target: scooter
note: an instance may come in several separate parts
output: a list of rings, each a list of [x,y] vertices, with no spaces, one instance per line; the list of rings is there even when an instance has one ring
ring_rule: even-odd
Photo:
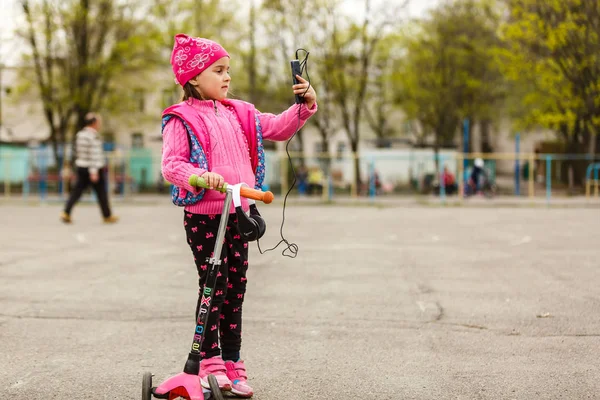
[[[153,398],[173,400],[181,397],[187,400],[224,400],[215,375],[209,375],[207,379],[211,390],[202,387],[198,374],[200,367],[200,353],[205,334],[205,329],[219,270],[222,260],[218,258],[221,254],[228,218],[221,218],[216,238],[213,257],[207,259],[208,267],[208,275],[203,292],[192,344],[183,372],[169,378],[156,387],[153,387],[151,372],[144,372],[142,382],[142,400],[149,400]],[[214,189],[226,194],[223,207],[222,216],[229,216],[233,195],[255,200],[268,204],[274,199],[273,193],[269,191],[265,192],[250,188],[243,184],[232,185],[224,184],[222,189]],[[188,179],[191,186],[208,189],[209,187],[203,178],[193,175]]]

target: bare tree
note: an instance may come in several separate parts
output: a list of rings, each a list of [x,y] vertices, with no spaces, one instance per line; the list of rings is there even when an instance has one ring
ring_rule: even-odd
[[[50,131],[50,137],[57,163],[60,163],[58,146],[67,142],[67,134],[70,128],[79,129],[82,125],[85,114],[91,110],[102,110],[112,92],[119,89],[114,87],[120,76],[148,70],[159,58],[154,50],[158,35],[154,27],[142,18],[142,7],[135,3],[124,4],[115,0],[100,0],[94,3],[87,0],[58,1],[46,0],[37,1],[21,0],[22,9],[26,19],[26,28],[21,32],[31,49],[31,62],[34,67],[35,80]]]
[[[360,140],[360,125],[367,102],[367,87],[373,72],[372,65],[378,44],[385,35],[387,30],[393,27],[401,21],[400,14],[408,2],[391,7],[387,4],[383,4],[381,9],[372,10],[370,0],[364,0],[364,18],[361,24],[352,24],[348,30],[334,29],[330,42],[328,58],[335,67],[330,74],[334,82],[332,86],[336,103],[341,113],[343,127],[349,139],[352,151],[355,156],[354,169],[356,186],[361,187],[361,178],[358,148]]]
[[[312,0],[301,2],[294,0],[264,0],[262,4],[262,13],[261,18],[265,30],[267,41],[265,52],[272,61],[264,64],[271,87],[277,89],[271,89],[267,96],[260,103],[270,107],[277,107],[288,104],[293,98],[291,91],[292,80],[289,61],[296,57],[296,50],[303,48],[311,42],[313,22],[313,16],[319,13],[313,7]],[[299,130],[294,139],[298,141],[300,152],[300,158],[302,161],[304,144],[303,131]],[[300,52],[298,56],[302,57],[304,53]]]
[[[248,73],[249,87],[249,99],[252,104],[256,103],[258,97],[257,72],[257,60],[256,25],[256,9],[254,0],[251,0],[249,16],[249,27],[250,49],[246,59]]]
[[[67,63],[58,56],[55,34],[56,28],[53,16],[52,6],[48,1],[44,1],[41,7],[37,11],[37,15],[42,17],[36,19],[36,14],[28,0],[23,0],[22,6],[27,22],[27,30],[25,34],[32,51],[32,58],[35,76],[41,98],[44,115],[50,130],[50,138],[58,166],[59,158],[58,143],[65,143],[66,135],[70,119],[74,111],[73,103],[68,97],[68,91],[57,89],[66,85],[69,73],[67,69]],[[39,34],[37,29],[38,25],[44,27]]]
[[[322,3],[317,0],[312,4],[312,8],[320,11],[314,14],[317,16],[317,24],[318,28],[314,33],[315,37],[313,39],[315,44],[321,44],[320,50],[316,50],[316,68],[318,77],[315,85],[319,98],[319,111],[310,121],[316,127],[321,139],[321,151],[325,154],[329,154],[330,149],[329,145],[332,137],[339,128],[339,122],[336,116],[337,107],[334,98],[335,91],[333,87],[334,83],[329,77],[329,74],[336,66],[328,56],[330,52],[327,44],[332,36],[337,32],[336,11],[340,5],[340,1],[325,0]],[[320,161],[327,175],[329,173],[330,157],[326,157]]]
[[[369,100],[364,109],[366,120],[376,136],[376,146],[380,148],[387,146],[387,139],[395,135],[398,131],[392,124],[392,116],[397,107],[395,96],[396,94],[396,83],[393,78],[395,69],[398,63],[402,62],[399,57],[398,46],[400,39],[392,34],[380,41],[375,55],[375,59],[373,63],[372,74],[370,85],[370,93]]]

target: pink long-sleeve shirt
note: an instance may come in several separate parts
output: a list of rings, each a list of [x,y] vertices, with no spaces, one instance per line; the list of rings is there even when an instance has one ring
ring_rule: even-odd
[[[220,102],[211,100],[203,101],[192,99],[192,107],[205,116],[203,129],[207,130],[211,148],[203,150],[210,155],[210,171],[222,175],[228,184],[245,183],[252,188],[255,184],[255,176],[251,164],[247,140],[242,130],[240,122],[234,110]],[[186,128],[179,118],[171,118],[163,129],[162,172],[164,179],[176,186],[196,194],[199,190],[189,185],[188,180],[192,173],[200,176],[207,171],[196,167],[189,162],[190,151]],[[278,115],[257,112],[264,140],[279,141],[288,140],[317,110],[316,102],[310,110],[303,104],[294,104],[289,109]],[[222,212],[223,202],[225,195],[215,190],[206,190],[202,199],[196,203],[184,207],[187,212],[198,214],[218,214]],[[247,201],[243,198],[242,205],[244,209],[248,209]],[[234,212],[233,204],[230,212]],[[301,112],[298,120],[298,111]]]

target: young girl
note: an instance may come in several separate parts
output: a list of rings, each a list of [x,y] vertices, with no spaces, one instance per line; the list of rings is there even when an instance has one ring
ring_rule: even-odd
[[[215,294],[201,351],[200,377],[203,387],[210,388],[206,379],[209,374],[215,375],[222,390],[230,390],[238,396],[251,397],[253,392],[247,381],[246,367],[240,356],[242,325],[242,307],[247,281],[246,274],[248,267],[248,244],[238,230],[233,204],[229,216],[220,216],[225,195],[215,190],[199,190],[189,185],[188,180],[192,173],[203,177],[211,188],[221,188],[225,182],[232,184],[243,182],[252,187],[259,185],[264,177],[264,156],[261,140],[286,141],[317,111],[316,93],[307,81],[298,76],[299,84],[292,86],[294,94],[303,95],[305,103],[294,105],[279,115],[260,113],[250,103],[226,99],[231,80],[229,73],[229,55],[223,47],[210,40],[178,34],[175,39],[171,62],[176,82],[183,87],[183,101],[163,111],[163,139],[162,172],[164,178],[175,186],[174,203],[184,206],[184,224],[188,244],[192,251],[199,276],[200,288],[195,320],[199,311],[202,289],[207,277],[207,260],[214,248],[220,217],[229,217]],[[248,202],[243,198],[242,203],[245,212],[249,209]]]

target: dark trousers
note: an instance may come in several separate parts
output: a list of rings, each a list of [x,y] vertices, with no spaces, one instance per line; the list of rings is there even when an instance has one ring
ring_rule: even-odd
[[[97,196],[102,213],[105,218],[110,217],[111,215],[106,188],[105,171],[101,169],[99,172],[99,178],[97,182],[91,182],[89,172],[87,168],[77,167],[77,181],[75,186],[71,193],[64,210],[69,216],[72,210],[72,209],[88,186],[91,185]]]
[[[247,282],[246,274],[248,267],[248,242],[242,240],[236,224],[236,214],[230,214],[228,222],[221,257],[222,262],[219,271],[206,329],[200,355],[204,358],[214,357],[221,354],[221,347],[224,354],[239,352],[241,347],[242,319],[242,308]],[[192,251],[199,276],[199,295],[194,320],[195,321],[199,312],[201,297],[208,274],[208,264],[205,259],[211,256],[214,250],[219,223],[221,215],[206,215],[184,212],[184,224],[188,243]]]

